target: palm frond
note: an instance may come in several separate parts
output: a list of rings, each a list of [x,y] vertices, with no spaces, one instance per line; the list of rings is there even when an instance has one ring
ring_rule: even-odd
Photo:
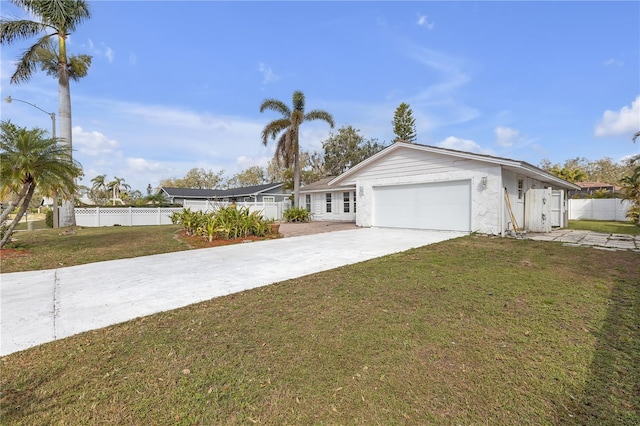
[[[268,144],[268,139],[276,139],[277,135],[288,128],[291,124],[290,118],[282,118],[280,119],[274,120],[267,124],[262,131],[262,141],[265,146]]]
[[[53,48],[51,41],[51,35],[47,35],[42,37],[32,46],[25,50],[16,67],[16,70],[10,79],[10,84],[16,84],[29,81],[31,77],[38,67],[39,66],[46,71],[49,63],[42,61],[46,61],[46,52],[51,51]]]
[[[316,110],[309,111],[305,116],[303,121],[323,120],[329,124],[332,129],[335,125],[333,117],[331,114],[323,110]]]
[[[639,137],[640,139],[640,131],[636,132],[632,139],[634,143],[636,142]]]
[[[88,55],[76,55],[69,57],[69,77],[75,81],[79,81],[80,79],[84,77],[88,74],[88,70],[91,64],[92,60],[92,56]]]
[[[288,117],[291,115],[291,111],[287,105],[283,102],[276,99],[270,98],[263,101],[260,107],[260,111],[261,113],[267,110],[271,110],[280,113],[284,117]]]
[[[9,20],[5,18],[0,18],[0,44],[10,44],[18,40],[28,39],[36,36],[52,28],[44,23],[27,20]]]
[[[69,33],[75,31],[78,25],[90,17],[90,9],[86,1],[82,0],[68,0],[62,1],[58,0],[50,1],[12,0],[13,3],[39,17],[43,22],[56,28],[65,36]]]
[[[305,96],[303,92],[298,90],[295,90],[292,97],[293,107],[294,111],[299,111],[303,113],[304,115],[305,103]]]

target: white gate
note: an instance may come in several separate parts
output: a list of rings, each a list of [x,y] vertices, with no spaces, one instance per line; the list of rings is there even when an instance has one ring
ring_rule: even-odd
[[[551,197],[550,216],[551,214],[551,226],[556,227],[563,228],[565,225],[565,212],[566,210],[564,196],[564,191],[558,190],[552,190]]]

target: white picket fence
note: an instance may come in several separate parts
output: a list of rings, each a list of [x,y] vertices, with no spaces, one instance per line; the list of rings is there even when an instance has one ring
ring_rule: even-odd
[[[626,214],[628,210],[632,205],[631,200],[613,199],[568,199],[568,208],[569,220],[600,220],[623,221],[627,221]]]
[[[166,225],[171,223],[170,214],[182,211],[184,207],[174,207],[170,208],[164,207],[157,208],[147,207],[96,207],[92,208],[75,208],[76,225],[86,227],[120,226]],[[237,207],[248,207],[250,212],[259,211],[265,219],[281,220],[284,209],[289,208],[289,201],[284,202],[264,203],[246,203],[242,202],[236,203]],[[199,201],[185,201],[184,208],[189,208],[193,211],[213,211],[230,203]]]

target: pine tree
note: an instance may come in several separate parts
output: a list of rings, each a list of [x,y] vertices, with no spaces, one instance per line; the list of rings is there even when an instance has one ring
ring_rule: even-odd
[[[401,141],[414,143],[416,140],[416,131],[415,120],[412,115],[412,110],[408,104],[402,102],[395,111],[394,118],[392,122],[395,136],[394,142]]]

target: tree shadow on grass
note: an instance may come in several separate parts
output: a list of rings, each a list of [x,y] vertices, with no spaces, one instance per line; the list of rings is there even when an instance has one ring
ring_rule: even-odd
[[[595,332],[597,339],[594,355],[589,370],[589,374],[583,390],[564,403],[557,401],[557,424],[606,425],[610,424],[623,425],[640,425],[640,277],[633,278],[633,273],[638,274],[638,267],[631,266],[633,272],[624,278],[616,278],[614,287],[610,295],[608,311],[601,329]]]

